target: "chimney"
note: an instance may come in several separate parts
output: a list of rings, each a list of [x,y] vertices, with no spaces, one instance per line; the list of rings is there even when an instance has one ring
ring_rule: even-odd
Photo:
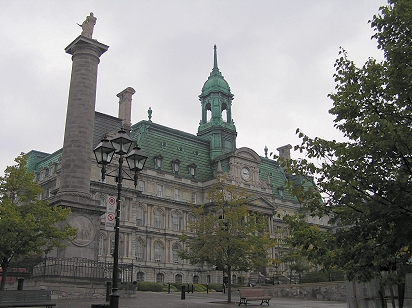
[[[284,160],[290,160],[291,158],[290,149],[291,151],[292,147],[289,143],[288,145],[283,146],[276,149],[279,151],[279,159]]]
[[[131,122],[131,113],[132,95],[135,94],[135,90],[131,87],[128,87],[116,95],[119,97],[119,105],[118,118],[122,119],[122,124],[126,131],[129,132],[131,128],[132,123]]]

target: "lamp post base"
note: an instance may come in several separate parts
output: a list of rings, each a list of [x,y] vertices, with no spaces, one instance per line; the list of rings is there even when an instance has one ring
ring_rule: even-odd
[[[110,308],[118,308],[119,306],[119,294],[117,289],[112,291],[112,294],[110,294]]]

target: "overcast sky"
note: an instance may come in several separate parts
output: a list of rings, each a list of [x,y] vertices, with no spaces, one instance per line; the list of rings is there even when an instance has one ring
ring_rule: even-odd
[[[371,38],[373,32],[368,22],[381,6],[387,3],[383,0],[245,0],[148,0],[144,1],[108,0],[89,1],[83,0],[58,1],[54,0],[0,0],[0,109],[1,130],[0,171],[4,170],[20,152],[35,150],[51,153],[62,147],[72,60],[63,50],[82,32],[79,26],[92,11],[97,19],[93,38],[111,47],[101,57],[98,76],[96,110],[117,117],[118,107],[117,93],[130,86],[137,90],[133,98],[132,123],[146,119],[149,106],[154,110],[151,121],[196,135],[201,115],[201,108],[198,96],[213,66],[213,45],[217,44],[219,68],[234,93],[232,113],[238,133],[237,147],[250,147],[263,157],[265,144],[272,153],[279,147],[288,144],[295,145],[300,142],[295,133],[298,127],[311,136],[339,139],[341,135],[333,128],[333,117],[328,114],[333,102],[326,96],[334,90],[334,65],[340,46],[347,50],[350,59],[360,66],[370,57],[381,59],[382,55]],[[292,157],[297,158],[299,153],[292,153]]]

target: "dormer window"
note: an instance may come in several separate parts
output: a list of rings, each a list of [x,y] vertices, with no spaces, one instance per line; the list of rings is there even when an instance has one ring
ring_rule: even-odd
[[[172,171],[174,174],[178,174],[180,169],[180,162],[177,158],[176,160],[172,161]]]
[[[162,162],[163,158],[162,155],[157,155],[159,156],[155,156],[154,161],[154,167],[155,169],[159,169],[159,171],[162,167]]]
[[[280,198],[283,199],[284,197],[284,187],[282,186],[277,188]]]
[[[195,176],[196,172],[196,166],[194,163],[188,166],[189,170],[189,175],[193,177]]]

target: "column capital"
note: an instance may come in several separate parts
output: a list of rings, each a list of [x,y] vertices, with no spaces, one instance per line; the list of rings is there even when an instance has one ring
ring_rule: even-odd
[[[101,55],[108,50],[109,46],[101,43],[94,39],[91,39],[81,35],[78,36],[78,37],[65,48],[65,52],[69,54],[73,55],[78,48],[81,47],[93,47],[99,50],[99,56]]]

